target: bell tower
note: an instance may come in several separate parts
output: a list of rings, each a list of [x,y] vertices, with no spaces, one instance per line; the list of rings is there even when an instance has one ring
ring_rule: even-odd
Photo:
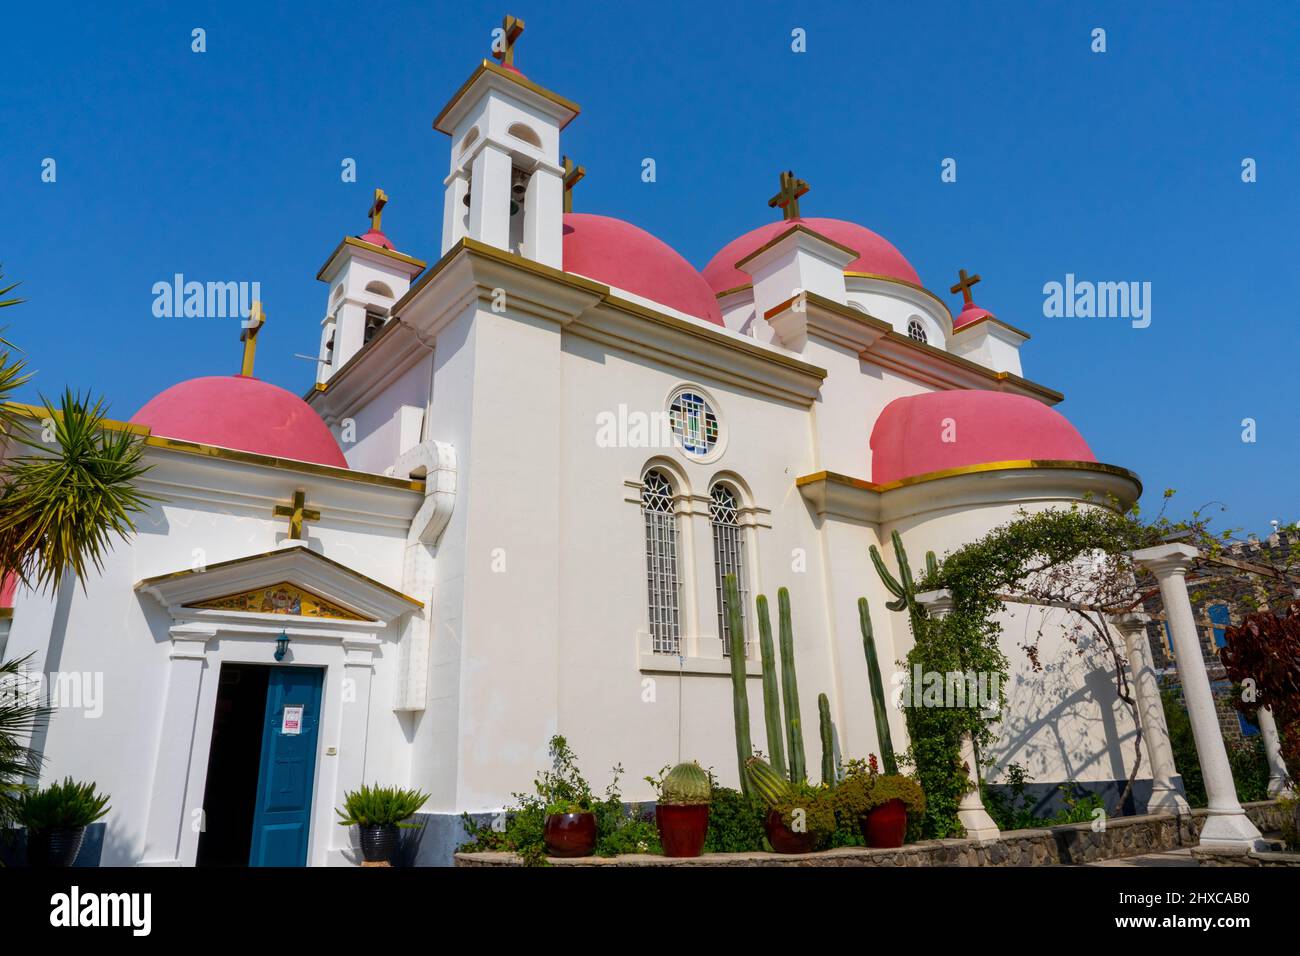
[[[556,268],[561,268],[565,169],[560,164],[560,131],[579,114],[579,106],[529,80],[514,64],[515,47],[524,29],[523,21],[508,15],[495,33],[491,51],[498,62],[484,60],[436,118],[433,127],[451,138],[449,173],[445,181],[442,253],[465,236]]]
[[[398,252],[381,228],[382,214],[389,198],[382,189],[377,188],[369,211],[370,229],[362,235],[344,237],[316,276],[330,287],[322,328],[318,361],[317,384],[322,385],[354,355],[378,334],[391,317],[390,308],[409,289],[412,279],[424,269],[425,262]]]

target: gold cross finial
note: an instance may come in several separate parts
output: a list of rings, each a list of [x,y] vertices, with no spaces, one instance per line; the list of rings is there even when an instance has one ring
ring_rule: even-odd
[[[508,14],[503,19],[500,37],[494,35],[492,47],[492,55],[501,61],[503,66],[514,66],[514,47],[525,27],[524,21]]]
[[[959,269],[959,282],[950,288],[950,292],[955,294],[959,292],[963,295],[965,305],[969,305],[973,304],[971,292],[971,287],[982,279],[978,274],[969,277],[965,269]]]
[[[808,192],[810,187],[807,182],[796,177],[792,171],[783,171],[780,175],[781,190],[767,202],[770,207],[778,207],[782,210],[783,220],[787,221],[800,218],[799,198]]]
[[[297,489],[294,493],[291,505],[277,505],[274,509],[274,516],[284,516],[290,518],[290,528],[289,539],[294,540],[301,540],[304,535],[304,521],[320,521],[320,511],[312,509],[305,508],[305,489]]]
[[[572,198],[572,189],[585,175],[585,167],[580,165],[575,167],[571,160],[566,156],[561,159],[564,172],[563,179],[563,212],[569,213],[573,211]]]
[[[371,221],[371,231],[377,232],[381,232],[381,223],[382,211],[389,199],[381,188],[376,188],[374,194],[374,199],[368,213]]]
[[[256,339],[267,318],[260,301],[253,301],[249,316],[242,324],[241,339],[243,343],[243,353],[241,370],[240,375],[247,377],[253,377],[253,372],[256,347]]]

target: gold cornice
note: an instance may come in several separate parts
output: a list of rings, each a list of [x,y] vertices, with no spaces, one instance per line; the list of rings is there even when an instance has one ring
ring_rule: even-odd
[[[511,266],[599,297],[600,303],[698,337],[720,342],[762,359],[824,380],[828,374],[826,370],[797,358],[774,351],[738,336],[729,335],[702,320],[689,321],[619,297],[606,285],[587,278],[536,262],[468,237],[461,237],[391,309],[391,314],[400,317],[399,313],[428,283],[432,281],[462,252]],[[331,380],[335,380],[379,341],[378,337],[353,356]]]
[[[824,242],[856,259],[860,256],[859,252],[820,233],[801,224],[796,224],[782,231],[776,236],[739,260],[733,266],[743,272],[742,266],[777,245],[791,235],[797,233],[803,233]]]
[[[1090,471],[1127,479],[1137,485],[1139,497],[1143,488],[1139,476],[1130,470],[1118,466],[1097,462],[1067,460],[1025,459],[974,464],[935,471],[882,483],[878,483],[827,471],[818,472],[796,478],[796,486],[800,487],[824,481],[866,491],[882,493],[896,489],[957,476],[1003,471],[1033,469]]]
[[[151,434],[151,430],[148,426],[111,419],[103,419],[100,426],[107,430],[125,432],[141,436],[147,436]],[[48,410],[43,406],[11,401],[3,403],[5,407],[34,418],[40,419],[48,415]],[[54,413],[56,417],[61,416],[61,412],[55,408]]]
[[[1010,382],[1027,391],[1033,392],[1055,404],[1064,400],[1064,394],[1048,387],[1005,371],[995,372],[980,364],[966,358],[925,343],[919,342],[892,329],[883,336],[890,341],[939,359],[996,382]],[[871,356],[873,362],[879,357]]]
[[[324,555],[301,546],[287,548],[283,547],[268,551],[215,563],[196,569],[185,569],[140,580],[132,588],[136,590],[221,569],[245,564],[276,556],[285,556],[299,552],[354,577],[362,580],[376,588],[420,608],[425,606],[422,601],[405,594]]]
[[[441,121],[451,112],[480,76],[486,73],[491,73],[517,84],[533,93],[546,99],[572,114],[560,124],[560,129],[564,129],[580,111],[578,104],[563,97],[516,73],[505,69],[494,62],[484,59],[457,91],[433,121],[433,129],[451,135],[452,131],[440,127]]]
[[[995,317],[989,314],[966,324],[954,330],[953,335],[955,336],[983,323],[988,322],[1001,326],[1027,339],[1031,338],[1030,334]]]
[[[752,283],[748,283],[737,286],[715,293],[715,298],[720,299],[733,294],[748,290],[752,290]]]
[[[850,321],[873,328],[881,332],[892,332],[892,325],[863,310],[847,305],[813,292],[805,292],[790,298],[768,310],[763,317],[765,321],[769,321],[777,315],[787,310],[802,295],[805,305],[819,308],[837,315]]]
[[[376,253],[415,267],[417,272],[425,269],[426,265],[424,261],[415,258],[365,241],[359,238],[351,236],[345,236],[330,254],[316,275],[317,280],[325,281],[323,277],[328,268],[345,246],[352,246],[367,251]]]
[[[339,479],[407,491],[423,493],[425,489],[425,482],[355,471],[347,468],[272,456],[183,440],[151,435],[145,439],[146,445],[172,451],[246,464],[269,467],[322,477]]]

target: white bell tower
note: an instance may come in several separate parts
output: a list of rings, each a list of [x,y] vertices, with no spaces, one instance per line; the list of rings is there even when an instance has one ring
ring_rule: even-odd
[[[381,216],[388,199],[383,190],[376,188],[370,212],[370,230],[360,237],[346,236],[335,249],[316,276],[330,287],[321,333],[317,378],[317,384],[322,385],[354,355],[378,334],[391,317],[391,307],[409,290],[412,279],[424,269],[425,262],[398,252],[381,229]]]
[[[527,79],[514,65],[514,46],[524,29],[524,21],[508,16],[494,34],[493,53],[502,63],[484,60],[433,122],[434,129],[451,136],[450,170],[445,183],[442,253],[465,236],[559,269],[562,265],[564,169],[560,164],[559,133],[579,112],[579,106]]]

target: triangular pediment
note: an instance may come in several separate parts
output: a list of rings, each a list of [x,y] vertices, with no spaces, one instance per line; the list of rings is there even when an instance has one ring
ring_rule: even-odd
[[[175,613],[184,612],[183,616],[221,612],[255,615],[271,615],[331,621],[382,624],[423,607],[423,603],[302,545],[292,545],[269,552],[150,577],[137,583],[136,590],[150,594]]]
[[[186,604],[189,608],[242,611],[254,613],[267,613],[347,620],[373,620],[349,610],[314,593],[284,581],[269,586],[254,588],[237,593]]]

